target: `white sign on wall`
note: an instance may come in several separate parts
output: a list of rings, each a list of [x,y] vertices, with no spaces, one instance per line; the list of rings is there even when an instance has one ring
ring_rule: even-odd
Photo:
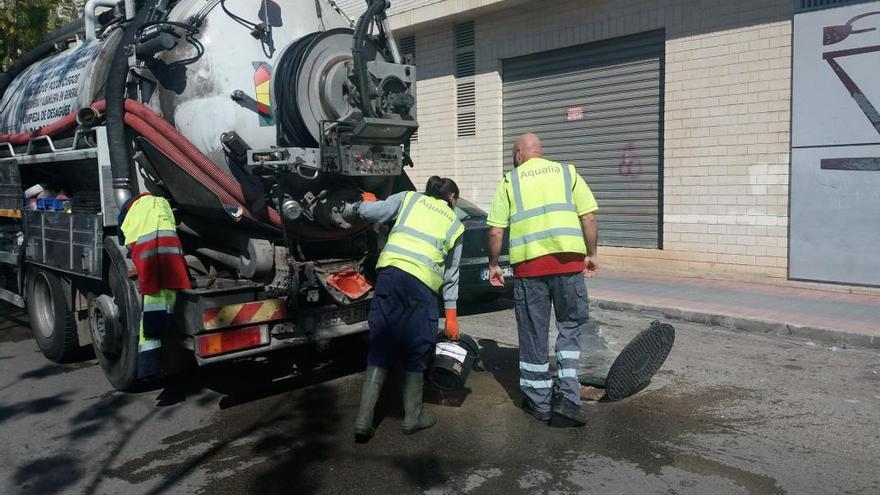
[[[793,62],[793,147],[852,144],[880,144],[880,74],[880,2],[871,2],[795,15]]]
[[[880,286],[880,258],[876,254],[880,241],[880,1],[796,14],[794,20],[792,101],[792,143],[790,189],[789,275],[795,279]]]

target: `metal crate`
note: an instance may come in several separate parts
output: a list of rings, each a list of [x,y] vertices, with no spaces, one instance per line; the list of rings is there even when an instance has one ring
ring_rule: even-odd
[[[98,279],[102,279],[102,239],[103,235],[101,218],[97,215],[42,211],[25,211],[26,249],[25,258],[29,262],[71,273]]]

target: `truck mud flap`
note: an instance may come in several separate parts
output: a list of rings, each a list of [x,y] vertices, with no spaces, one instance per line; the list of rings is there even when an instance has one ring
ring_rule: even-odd
[[[647,387],[655,373],[661,368],[668,356],[673,346],[675,338],[674,326],[654,320],[649,328],[641,332],[626,345],[611,366],[604,382],[605,398],[609,400],[620,400],[635,394]]]

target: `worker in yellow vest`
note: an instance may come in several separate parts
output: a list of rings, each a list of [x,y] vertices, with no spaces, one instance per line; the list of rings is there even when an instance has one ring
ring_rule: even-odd
[[[498,264],[504,229],[509,228],[509,254],[514,276],[514,295],[519,344],[520,387],[524,394],[523,409],[545,424],[555,417],[569,424],[582,427],[586,421],[581,405],[577,372],[581,351],[580,336],[588,321],[587,291],[584,277],[593,277],[598,270],[597,249],[598,228],[595,216],[598,206],[590,189],[572,165],[564,165],[543,159],[541,140],[534,134],[524,134],[517,139],[513,152],[514,170],[507,173],[496,191],[487,221],[490,227],[488,244],[490,284],[504,286],[504,275]],[[548,357],[548,339],[551,303],[555,311],[558,333],[555,347],[559,395],[554,397]]]
[[[433,426],[437,419],[422,408],[423,378],[436,338],[438,326],[437,292],[442,289],[446,319],[445,335],[456,341],[459,336],[456,308],[463,227],[454,210],[459,194],[458,186],[451,179],[434,176],[428,180],[424,194],[415,192],[400,192],[382,201],[364,201],[346,206],[342,212],[340,226],[361,219],[376,223],[395,221],[377,264],[378,274],[368,320],[371,337],[371,345],[360,407],[354,429],[355,441],[364,442],[373,436],[373,412],[389,368],[401,365],[405,371],[403,390],[405,416],[402,427],[405,435]]]

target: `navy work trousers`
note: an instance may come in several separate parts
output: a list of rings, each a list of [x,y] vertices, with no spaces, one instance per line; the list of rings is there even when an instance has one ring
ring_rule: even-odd
[[[530,278],[516,278],[514,288],[515,312],[518,328],[520,363],[520,386],[524,394],[531,402],[535,410],[543,412],[550,409],[553,389],[548,356],[551,303],[555,313],[558,335],[555,346],[559,392],[566,399],[577,405],[581,403],[577,373],[578,363],[581,356],[581,335],[588,321],[587,291],[584,278],[581,272]]]
[[[394,267],[388,267],[380,271],[378,275],[372,303],[368,317],[371,339],[371,346],[368,356],[368,365],[386,368],[399,366],[408,372],[425,371],[434,346],[438,329],[438,310],[436,294],[413,275]]]

